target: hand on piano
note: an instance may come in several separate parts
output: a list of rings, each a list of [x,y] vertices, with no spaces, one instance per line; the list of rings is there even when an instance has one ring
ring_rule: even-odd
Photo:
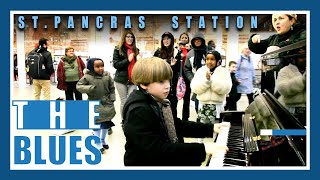
[[[222,153],[222,155],[226,154],[227,150],[228,152],[228,147],[224,145],[221,145],[211,142],[207,143],[204,143],[206,153],[213,156],[217,155],[221,155]]]
[[[224,122],[220,123],[215,123],[214,126],[214,133],[220,133],[221,129],[222,128],[226,127],[230,127],[230,122]]]

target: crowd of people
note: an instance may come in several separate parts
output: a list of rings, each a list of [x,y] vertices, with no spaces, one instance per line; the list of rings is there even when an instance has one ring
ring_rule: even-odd
[[[198,166],[205,160],[206,154],[214,154],[220,151],[226,152],[229,148],[211,143],[184,143],[183,137],[195,137],[199,138],[210,137],[225,124],[218,123],[222,111],[237,110],[237,102],[243,93],[247,96],[249,104],[254,101],[253,86],[257,83],[253,61],[250,57],[251,51],[258,54],[277,49],[296,42],[305,39],[305,30],[297,21],[297,14],[273,14],[272,19],[272,24],[277,33],[264,40],[256,33],[249,38],[248,47],[242,49],[238,59],[231,60],[228,67],[221,67],[221,54],[215,50],[215,43],[211,39],[206,46],[205,35],[198,31],[191,39],[186,31],[180,35],[177,44],[172,33],[166,32],[162,33],[160,47],[156,49],[152,58],[141,59],[135,36],[133,32],[129,30],[123,32],[119,44],[114,48],[113,59],[113,65],[116,70],[114,78],[108,72],[104,71],[104,61],[100,58],[89,58],[86,65],[79,56],[75,55],[73,47],[65,47],[65,55],[61,58],[57,69],[58,89],[65,91],[65,100],[82,100],[82,93],[88,94],[88,100],[101,100],[101,105],[97,107],[100,117],[96,119],[96,123],[100,124],[100,129],[94,129],[92,135],[100,137],[101,142],[95,145],[103,152],[109,148],[106,135],[112,133],[111,127],[115,125],[112,120],[117,112],[121,114],[123,130],[126,138],[124,164],[128,166],[147,166],[151,165],[162,166],[187,165]],[[289,111],[296,115],[306,104],[306,69],[305,48],[290,52],[298,55],[283,60],[277,67],[262,72],[261,86],[275,94],[279,93],[279,101],[285,105]],[[41,91],[43,91],[45,101],[50,99],[50,77],[54,71],[52,63],[51,53],[47,50],[49,40],[41,38],[37,47],[33,51],[42,54],[43,70],[39,76],[33,77],[33,84],[35,88],[34,99],[39,100]],[[177,106],[178,102],[177,91],[178,79],[182,75],[185,85],[182,114],[178,115]],[[198,115],[196,122],[190,121],[190,100],[195,101],[195,109]],[[116,96],[116,89],[120,98],[120,107],[114,107]],[[276,72],[277,76],[265,76],[265,73]],[[17,78],[15,62],[14,77]]]

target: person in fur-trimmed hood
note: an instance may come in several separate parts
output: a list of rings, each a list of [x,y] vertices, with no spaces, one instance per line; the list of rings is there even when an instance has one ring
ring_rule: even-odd
[[[96,58],[92,58],[88,60],[84,75],[78,82],[76,87],[78,91],[82,93],[86,93],[88,96],[88,100],[101,100],[100,105],[96,107],[96,112],[99,112],[100,116],[94,120],[96,124],[101,124],[100,129],[94,129],[93,132],[94,135],[100,137],[101,142],[95,145],[99,148],[102,152],[110,147],[106,141],[106,136],[108,129],[115,125],[112,120],[116,113],[114,105],[114,101],[116,100],[114,82],[109,72],[104,71],[104,63],[102,59]]]
[[[226,96],[230,91],[232,86],[232,82],[230,74],[227,69],[220,66],[219,65],[221,61],[221,56],[219,52],[215,51],[208,51],[206,58],[206,65],[197,70],[193,79],[191,82],[191,88],[192,92],[196,93],[199,100],[202,105],[203,105],[201,109],[198,114],[198,119],[200,119],[200,122],[209,123],[214,123],[216,118],[220,118],[220,112],[223,111],[223,102],[226,98]]]
[[[306,64],[305,49],[296,50],[292,51],[293,56],[296,56],[290,60],[290,64],[279,71],[278,77],[276,81],[276,88],[281,96],[279,98],[279,102],[283,104],[292,114],[297,115],[297,113],[301,114],[305,113],[306,101]],[[300,118],[307,118],[303,114]],[[305,124],[305,119],[303,119],[301,123]],[[301,109],[305,109],[303,113]]]

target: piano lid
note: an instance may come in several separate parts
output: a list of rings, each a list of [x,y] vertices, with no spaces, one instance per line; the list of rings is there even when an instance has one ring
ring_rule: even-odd
[[[274,97],[271,93],[266,90],[266,91],[255,98],[254,102],[260,104],[258,107],[261,118],[257,113],[253,111],[257,117],[259,118],[255,117],[256,128],[258,133],[260,133],[260,129],[264,128],[265,129],[305,129],[305,127]],[[287,135],[284,136],[292,150],[293,150],[296,157],[302,166],[306,166],[306,136],[291,136]],[[262,141],[268,138],[261,136]],[[259,108],[268,108],[263,110]],[[251,111],[252,107],[251,109],[245,111]],[[259,102],[261,100],[264,102]],[[250,104],[248,108],[252,105]]]

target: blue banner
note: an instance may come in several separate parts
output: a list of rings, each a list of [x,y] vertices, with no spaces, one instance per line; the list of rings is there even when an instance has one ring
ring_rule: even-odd
[[[12,105],[17,107],[17,129],[39,129],[43,130],[48,129],[90,129],[99,128],[99,125],[95,125],[94,120],[99,117],[99,113],[95,113],[95,107],[101,103],[98,101],[46,101],[38,100],[26,101],[20,100],[18,101],[12,101]]]

